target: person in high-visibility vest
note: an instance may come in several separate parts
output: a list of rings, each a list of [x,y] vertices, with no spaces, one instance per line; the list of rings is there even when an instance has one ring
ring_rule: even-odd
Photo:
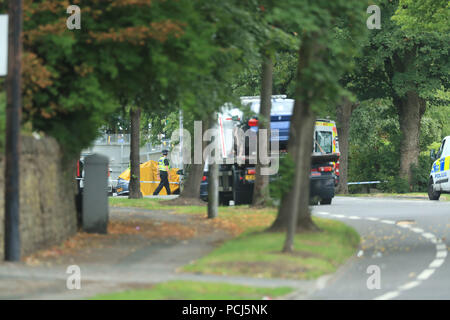
[[[154,191],[153,195],[158,195],[162,188],[165,187],[166,191],[167,191],[167,195],[171,195],[169,182],[168,178],[168,174],[170,169],[170,166],[168,158],[167,159],[168,151],[163,149],[162,154],[162,155],[158,161],[158,176],[160,179],[160,183],[156,190]]]

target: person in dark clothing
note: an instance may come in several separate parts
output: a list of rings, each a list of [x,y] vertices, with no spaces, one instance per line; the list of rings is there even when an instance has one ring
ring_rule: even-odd
[[[158,175],[160,178],[160,183],[157,188],[154,192],[153,195],[158,195],[164,186],[168,195],[172,194],[171,193],[170,190],[170,186],[168,178],[169,178],[168,175],[170,168],[169,160],[167,158],[168,152],[167,150],[163,150],[162,154],[163,154],[158,161]]]

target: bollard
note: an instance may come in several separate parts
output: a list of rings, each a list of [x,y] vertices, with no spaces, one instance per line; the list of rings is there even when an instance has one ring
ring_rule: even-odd
[[[90,233],[107,233],[108,217],[109,214],[108,209],[107,178],[108,172],[108,158],[104,156],[96,154],[85,157],[84,169],[85,171],[83,197],[83,206],[82,219],[83,231]]]

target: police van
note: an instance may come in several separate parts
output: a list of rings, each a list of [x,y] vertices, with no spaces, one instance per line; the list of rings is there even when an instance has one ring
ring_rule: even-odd
[[[441,193],[450,193],[450,136],[446,136],[443,140],[440,147],[437,152],[435,150],[431,150],[430,155],[434,162],[431,169],[430,178],[429,176],[428,195],[430,200],[439,200]]]

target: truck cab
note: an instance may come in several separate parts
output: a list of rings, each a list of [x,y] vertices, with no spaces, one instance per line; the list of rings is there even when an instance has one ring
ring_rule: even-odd
[[[432,150],[430,154],[431,157],[434,162],[432,166],[429,179],[428,190],[428,195],[430,200],[439,200],[441,193],[450,193],[450,136],[446,136],[443,140],[440,147],[437,151]]]

